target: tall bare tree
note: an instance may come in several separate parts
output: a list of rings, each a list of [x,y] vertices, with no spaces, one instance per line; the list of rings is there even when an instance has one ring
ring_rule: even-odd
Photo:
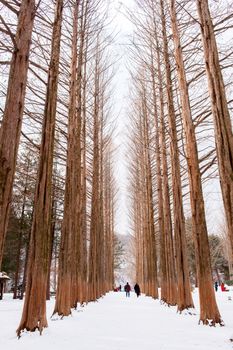
[[[89,300],[96,300],[100,295],[100,279],[101,277],[98,272],[100,260],[99,259],[100,252],[98,250],[100,242],[101,233],[100,218],[100,165],[101,167],[100,160],[100,112],[101,114],[100,105],[101,94],[100,89],[100,78],[99,74],[100,66],[100,58],[99,43],[97,42],[95,65],[94,95],[93,116],[94,121],[93,128],[93,163],[92,167],[93,171],[92,185],[91,206],[90,238],[89,261],[89,276],[88,280],[89,292]]]
[[[189,97],[188,85],[187,83],[183,58],[176,16],[175,0],[170,1],[172,24],[173,36],[175,48],[175,52],[176,66],[178,77],[182,110],[182,116],[184,125],[186,141],[186,152],[188,167],[190,191],[190,197],[192,213],[192,226],[195,245],[198,276],[198,282],[200,302],[200,307],[201,311],[200,316],[200,321],[204,324],[209,324],[209,322],[213,325],[217,323],[223,324],[222,323],[221,317],[218,309],[212,284],[212,278],[210,256],[208,237],[204,207],[204,203],[199,165],[197,146],[195,132],[191,112]],[[164,5],[162,0],[161,1],[161,13],[163,17],[165,16],[164,11]]]
[[[47,91],[45,105],[42,135],[42,140],[40,150],[39,164],[34,204],[33,220],[32,227],[30,245],[30,251],[27,278],[26,293],[22,317],[20,324],[17,330],[18,337],[24,329],[31,331],[38,329],[41,333],[43,328],[47,327],[46,310],[46,297],[50,250],[51,219],[52,177],[54,141],[58,82],[61,31],[63,4],[63,0],[56,0],[56,10],[53,28],[51,57],[48,75]]]
[[[11,62],[7,92],[5,107],[3,118],[0,131],[0,268],[2,260],[4,243],[7,227],[15,170],[21,130],[24,107],[24,101],[25,97],[27,76],[29,63],[29,54],[32,32],[36,9],[35,4],[35,0],[23,0],[21,3],[18,15],[18,23],[15,37],[4,20],[7,32],[8,31],[13,42],[13,52]]]
[[[71,307],[75,306],[77,274],[75,258],[79,258],[76,255],[78,246],[77,237],[79,232],[77,212],[76,212],[79,199],[78,196],[78,190],[80,187],[78,183],[80,176],[81,168],[79,163],[77,157],[79,151],[78,144],[80,140],[80,128],[81,120],[79,112],[81,107],[77,105],[77,95],[80,95],[81,77],[77,76],[78,58],[77,54],[78,46],[78,16],[79,4],[78,2],[73,5],[73,23],[72,46],[72,58],[71,65],[69,101],[68,132],[67,168],[66,173],[66,181],[65,196],[64,211],[62,231],[59,264],[58,285],[57,290],[56,303],[54,313],[63,316],[68,316],[71,312]]]
[[[233,140],[232,125],[227,101],[223,77],[222,75],[218,50],[214,30],[214,28],[208,4],[208,0],[198,0],[197,3],[203,47],[205,59],[205,66],[208,79],[208,85],[211,102],[212,112],[214,120],[215,136],[215,140],[217,152],[218,164],[223,201],[224,205],[229,238],[231,245],[231,263],[233,267],[233,174]]]
[[[168,108],[168,116],[170,141],[171,164],[173,199],[173,209],[174,227],[176,264],[177,274],[177,299],[178,311],[182,312],[185,309],[194,307],[191,294],[187,256],[186,238],[185,231],[185,221],[183,207],[181,176],[180,165],[178,141],[177,133],[176,118],[173,97],[172,81],[171,72],[171,68],[168,47],[168,43],[165,18],[162,14],[162,25],[163,47],[163,55],[165,66],[166,84],[166,88]]]

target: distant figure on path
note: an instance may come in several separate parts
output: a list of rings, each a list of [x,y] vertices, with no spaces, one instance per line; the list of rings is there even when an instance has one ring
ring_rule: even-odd
[[[221,289],[224,293],[226,290],[226,292],[230,290],[226,288],[223,282],[221,284]]]
[[[126,297],[130,297],[130,294],[131,288],[128,282],[127,282],[125,286],[124,285],[124,289],[126,293]]]
[[[140,296],[141,290],[140,292],[140,288],[138,284],[137,282],[134,287],[134,290],[138,298]]]
[[[218,284],[217,280],[214,284],[215,290],[217,293],[218,289]]]

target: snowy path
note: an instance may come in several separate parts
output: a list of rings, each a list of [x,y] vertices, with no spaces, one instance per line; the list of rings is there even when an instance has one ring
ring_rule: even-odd
[[[150,298],[142,296],[137,299],[133,293],[130,298],[125,299],[125,293],[109,293],[106,297],[95,303],[91,303],[80,311],[74,311],[73,316],[63,320],[49,321],[49,328],[45,330],[41,337],[38,333],[31,334],[25,333],[19,341],[14,334],[19,321],[22,305],[21,301],[14,301],[7,296],[0,303],[0,349],[7,350],[37,350],[42,349],[71,350],[75,349],[86,350],[159,350],[221,350],[233,349],[233,345],[229,342],[229,338],[233,333],[233,301],[228,300],[229,293],[225,294],[218,291],[217,296],[221,313],[227,327],[215,327],[198,326],[198,316],[182,315],[176,314],[176,308],[168,308]],[[54,299],[48,303],[48,316],[53,311]],[[197,293],[194,293],[194,300],[197,300]],[[231,294],[233,300],[233,292]]]

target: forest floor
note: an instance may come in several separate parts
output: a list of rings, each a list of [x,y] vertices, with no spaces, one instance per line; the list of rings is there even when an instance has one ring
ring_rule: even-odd
[[[137,298],[132,292],[130,298],[126,298],[124,292],[110,293],[96,302],[74,311],[71,317],[53,320],[49,319],[49,326],[40,337],[38,332],[32,333],[23,333],[21,338],[17,340],[15,332],[21,317],[22,301],[12,299],[12,295],[4,294],[4,300],[0,301],[0,350],[45,350],[49,349],[62,350],[130,350],[221,350],[233,349],[233,344],[229,340],[233,335],[233,291],[225,292],[218,291],[216,295],[220,311],[226,327],[211,327],[198,325],[198,308],[195,315],[176,314],[176,307],[167,307],[149,297],[141,296]],[[48,317],[52,314],[54,303],[54,298],[47,303]],[[194,291],[193,297],[196,305],[198,305],[198,292]]]

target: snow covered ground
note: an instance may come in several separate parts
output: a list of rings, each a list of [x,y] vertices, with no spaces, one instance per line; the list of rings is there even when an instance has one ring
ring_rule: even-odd
[[[110,293],[96,303],[91,303],[80,310],[74,311],[71,317],[60,320],[49,320],[49,328],[44,331],[41,337],[38,332],[32,334],[24,333],[19,341],[16,337],[15,331],[21,318],[22,302],[18,300],[12,300],[12,295],[5,295],[4,300],[0,301],[0,350],[45,350],[49,349],[64,350],[138,350],[221,350],[233,349],[233,344],[228,340],[233,334],[233,291],[225,293],[218,291],[217,296],[218,303],[222,317],[226,325],[225,327],[211,327],[198,325],[198,309],[196,315],[177,315],[175,306],[168,308],[151,298],[142,296],[138,300],[132,292],[130,298],[126,298],[124,292]],[[48,317],[53,312],[54,299],[48,302]],[[197,306],[198,292],[194,291],[194,301]],[[232,300],[227,300],[230,295]]]

